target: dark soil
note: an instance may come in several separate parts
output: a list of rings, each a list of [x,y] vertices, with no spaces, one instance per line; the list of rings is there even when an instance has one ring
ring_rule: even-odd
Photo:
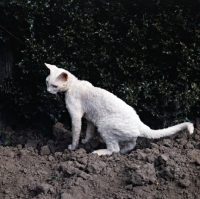
[[[80,144],[79,148],[75,151],[70,151],[66,148],[71,142],[70,132],[65,129],[62,124],[58,123],[54,126],[53,134],[53,138],[40,138],[37,132],[32,130],[16,132],[9,128],[5,132],[1,134],[0,157],[0,199],[7,199],[28,198],[53,199],[135,199],[200,199],[200,123],[197,119],[195,131],[193,135],[189,135],[187,131],[181,132],[173,136],[158,140],[138,139],[136,149],[129,153],[124,155],[117,153],[110,156],[105,156],[99,157],[95,154],[90,154],[94,149],[105,148],[105,145],[97,135],[89,144],[84,145]]]

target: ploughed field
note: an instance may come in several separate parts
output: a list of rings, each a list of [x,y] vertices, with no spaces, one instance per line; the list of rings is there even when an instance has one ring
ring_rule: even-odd
[[[1,134],[0,149],[0,198],[5,199],[33,199],[86,199],[170,199],[200,199],[200,123],[197,119],[195,126],[195,130],[193,135],[189,135],[187,131],[180,132],[176,135],[158,140],[138,139],[137,144],[135,149],[129,153],[124,155],[116,153],[110,156],[104,156],[100,157],[95,154],[90,154],[93,150],[106,147],[98,134],[86,145],[80,144],[76,151],[69,151],[67,148],[71,141],[71,134],[59,123],[55,124],[53,130],[53,136],[49,137],[40,138],[37,132],[33,130],[20,131],[16,132],[9,128],[5,132]]]

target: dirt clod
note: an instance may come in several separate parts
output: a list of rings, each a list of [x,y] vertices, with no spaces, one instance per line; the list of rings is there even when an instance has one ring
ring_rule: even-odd
[[[46,146],[41,147],[41,149],[40,153],[42,156],[47,155],[51,154],[50,153],[50,150],[48,146],[44,145]]]

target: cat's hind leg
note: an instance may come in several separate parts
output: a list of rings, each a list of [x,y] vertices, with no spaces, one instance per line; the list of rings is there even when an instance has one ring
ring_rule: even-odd
[[[130,151],[135,148],[136,144],[136,142],[137,138],[133,138],[133,140],[125,142],[125,143],[124,147],[120,150],[120,153],[124,154]]]
[[[118,152],[120,151],[119,144],[117,140],[105,140],[107,148],[108,149],[102,149],[96,150],[91,153],[96,154],[100,155],[98,156],[105,155],[110,155],[114,152]]]
[[[94,124],[88,121],[87,122],[87,126],[86,135],[85,139],[83,139],[80,141],[84,144],[88,142],[93,136],[94,134],[95,128]]]

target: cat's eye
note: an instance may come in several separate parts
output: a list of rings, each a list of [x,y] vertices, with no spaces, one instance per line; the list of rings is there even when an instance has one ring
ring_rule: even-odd
[[[57,88],[59,86],[53,85],[52,86],[53,88]]]

